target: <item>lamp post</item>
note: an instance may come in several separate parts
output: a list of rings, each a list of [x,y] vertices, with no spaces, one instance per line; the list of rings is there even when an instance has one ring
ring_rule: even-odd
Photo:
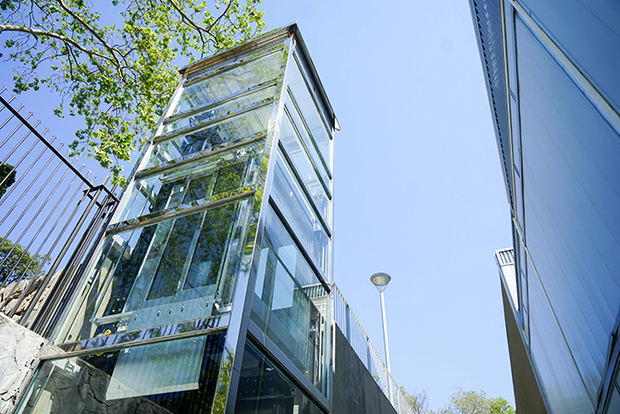
[[[371,274],[370,280],[375,286],[379,292],[380,296],[384,341],[385,356],[386,360],[388,376],[388,388],[390,397],[390,401],[392,401],[391,378],[391,372],[389,352],[388,338],[386,322],[384,299],[384,291],[388,284],[391,280],[391,276],[389,274],[381,272]]]

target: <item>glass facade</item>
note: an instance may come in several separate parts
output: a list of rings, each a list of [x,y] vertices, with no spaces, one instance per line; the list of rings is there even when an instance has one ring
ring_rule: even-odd
[[[96,246],[73,295],[54,329],[52,342],[59,353],[45,357],[19,404],[17,413],[107,412],[112,413],[251,413],[316,414],[329,412],[333,381],[333,286],[331,272],[333,135],[337,122],[295,25],[269,33],[243,46],[219,54],[182,70],[183,78],[151,142],[146,146],[100,243]],[[368,391],[403,413],[411,412],[368,338],[364,336],[369,356],[364,363],[375,382]]]
[[[98,353],[90,353],[77,357],[45,361],[37,372],[22,402],[21,413],[33,413],[64,414],[68,412],[115,413],[198,413],[209,412],[212,407],[224,336],[216,334],[132,347]]]
[[[55,328],[52,341],[63,353],[44,359],[20,404],[18,412],[64,413],[73,410],[95,412],[229,413],[240,412],[320,413],[329,411],[330,315],[327,299],[331,277],[332,164],[333,136],[336,122],[295,25],[269,33],[245,46],[233,49],[188,67],[150,144],[145,148],[100,244],[94,250],[80,283]],[[269,348],[259,339],[264,335],[270,339]]]
[[[616,2],[540,1],[536,0],[500,1],[471,1],[476,23],[481,28],[486,20],[498,19],[501,23],[505,57],[504,80],[508,88],[507,96],[500,96],[488,76],[487,83],[493,108],[505,105],[509,112],[509,136],[498,137],[503,157],[510,160],[511,167],[506,180],[514,183],[510,193],[518,292],[518,319],[523,337],[549,413],[575,413],[616,412],[606,407],[617,405],[613,375],[618,353],[614,338],[618,335],[620,303],[620,124],[619,110],[620,37],[618,33],[620,10]],[[488,60],[487,39],[480,28],[481,57]]]

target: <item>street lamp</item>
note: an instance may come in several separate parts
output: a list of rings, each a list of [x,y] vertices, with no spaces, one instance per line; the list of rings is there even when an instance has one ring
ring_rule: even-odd
[[[380,295],[380,299],[383,325],[384,343],[385,355],[387,367],[387,371],[389,375],[388,382],[388,386],[390,398],[390,402],[392,400],[391,395],[392,395],[391,386],[391,371],[389,353],[388,337],[387,332],[385,311],[384,298],[384,291],[388,284],[391,280],[391,276],[389,274],[381,272],[377,272],[370,276],[370,280],[375,286],[378,290]]]

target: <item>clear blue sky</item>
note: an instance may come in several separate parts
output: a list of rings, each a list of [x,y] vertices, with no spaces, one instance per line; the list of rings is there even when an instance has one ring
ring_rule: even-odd
[[[288,1],[262,0],[268,30],[297,21],[343,129],[335,137],[335,161],[334,278],[379,351],[383,350],[378,294],[367,279],[372,272],[387,271],[394,277],[385,294],[393,374],[398,383],[412,392],[426,390],[432,408],[442,407],[457,388],[484,390],[491,396],[503,396],[514,403],[498,276],[492,252],[511,245],[509,212],[470,11],[466,0],[433,2],[410,1],[363,2],[355,1]],[[55,104],[53,95],[39,94],[17,98],[65,142],[71,142],[76,122],[56,120],[50,113]],[[2,63],[0,81],[10,86],[10,65]]]

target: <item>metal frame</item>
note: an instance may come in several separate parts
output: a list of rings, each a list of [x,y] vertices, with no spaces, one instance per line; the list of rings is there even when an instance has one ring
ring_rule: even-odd
[[[40,141],[44,148],[36,154],[26,169],[1,200],[0,204],[4,203],[17,188],[19,195],[2,220],[2,224],[19,204],[21,211],[2,240],[3,245],[18,225],[22,226],[20,235],[13,241],[14,245],[3,261],[8,259],[26,235],[26,252],[36,243],[40,245],[26,266],[13,283],[9,293],[9,286],[0,307],[12,306],[3,310],[13,318],[21,307],[23,311],[17,322],[47,337],[73,288],[82,271],[81,263],[89,258],[89,246],[96,244],[102,234],[100,228],[110,216],[118,202],[114,189],[108,189],[105,184],[97,185],[89,179],[90,172],[83,174],[84,165],[80,169],[74,165],[77,160],[70,161],[53,145],[54,137],[49,142],[45,137],[47,129],[41,133],[36,129],[40,121],[33,125],[29,121],[32,113],[24,117],[19,112],[24,106],[15,109],[11,104],[15,97],[8,100],[0,96],[1,110],[8,109],[10,115],[1,126],[5,126],[13,119],[19,123],[0,146],[6,145],[19,129],[24,126],[28,131],[1,161],[15,163],[9,175],[14,173]],[[10,159],[31,134],[36,138],[16,163]],[[34,270],[35,277],[31,277],[16,300],[8,303],[8,299],[16,290],[20,282],[26,280],[29,270]],[[35,310],[47,287],[51,290],[35,316]],[[55,193],[56,188],[59,195],[51,209],[42,214]],[[42,249],[47,251],[41,264],[35,261]],[[39,169],[32,180],[28,174],[36,164]],[[15,271],[26,253],[22,253],[11,270]],[[31,207],[38,209],[29,219],[26,214]],[[38,162],[46,152],[50,157],[43,163]],[[27,194],[29,198],[26,207],[20,204]],[[78,202],[73,203],[81,189],[83,193]],[[65,197],[70,193],[77,180],[77,185],[67,201]],[[54,159],[54,166],[50,171],[45,170]],[[47,225],[54,215],[58,215],[53,224]],[[46,267],[46,260],[54,261],[51,267]],[[59,169],[62,173],[59,179],[55,176]],[[39,179],[45,172],[45,178],[40,184]],[[19,186],[27,178],[24,189]],[[29,223],[20,223],[25,216]],[[23,310],[22,305],[27,299],[28,303]],[[63,182],[68,175],[69,185]],[[44,201],[38,199],[46,193]],[[55,232],[60,223],[63,228]],[[41,224],[36,220],[41,215]],[[35,281],[40,283],[35,289]],[[32,188],[34,194],[28,194]],[[7,89],[3,88],[0,94]]]

